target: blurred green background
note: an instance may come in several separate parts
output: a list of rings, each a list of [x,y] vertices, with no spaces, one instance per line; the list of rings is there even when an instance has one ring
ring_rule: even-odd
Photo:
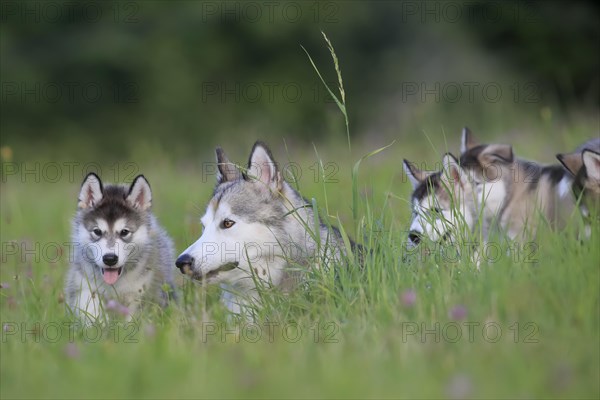
[[[390,139],[420,140],[420,131],[439,136],[443,130],[455,135],[464,124],[491,134],[541,129],[556,144],[573,145],[564,139],[561,127],[582,116],[597,128],[600,84],[599,73],[600,8],[594,1],[556,2],[472,2],[367,1],[229,2],[164,1],[120,2],[15,2],[2,2],[0,34],[2,94],[1,145],[10,147],[17,159],[39,158],[41,148],[47,156],[78,160],[101,156],[103,160],[122,159],[139,145],[161,147],[174,157],[211,157],[214,144],[236,143],[247,147],[257,138],[300,145],[345,137],[343,119],[312,68],[301,46],[305,47],[334,88],[336,76],[320,30],[329,36],[340,59],[353,138],[364,138],[375,145],[389,143]]]

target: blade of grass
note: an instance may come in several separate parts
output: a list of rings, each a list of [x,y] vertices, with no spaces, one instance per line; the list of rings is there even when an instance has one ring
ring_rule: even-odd
[[[323,31],[321,32],[327,44],[330,53],[333,59],[338,81],[341,100],[336,96],[327,84],[324,79],[309,53],[304,46],[301,45],[301,47],[308,57],[311,64],[316,73],[344,116],[349,150],[351,153],[351,144],[349,130],[349,121],[346,109],[345,92],[338,60],[337,56],[331,42]]]
[[[355,164],[352,170],[352,192],[353,194],[352,199],[352,203],[353,217],[356,224],[358,216],[358,173],[360,165],[362,161],[371,157],[383,151],[391,146],[395,143],[395,140],[389,144],[385,146],[375,150],[361,157]]]

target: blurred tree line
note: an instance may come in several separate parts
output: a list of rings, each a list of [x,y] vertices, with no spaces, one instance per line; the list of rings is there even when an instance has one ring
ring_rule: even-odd
[[[248,141],[285,135],[302,142],[344,135],[343,121],[300,47],[306,47],[332,88],[338,87],[332,61],[320,32],[324,31],[331,39],[340,60],[353,134],[364,135],[380,129],[400,136],[408,121],[425,117],[432,108],[443,108],[451,114],[476,115],[480,107],[497,107],[496,102],[456,101],[456,96],[416,93],[414,89],[443,91],[445,82],[495,82],[515,82],[535,82],[536,107],[549,105],[561,110],[586,108],[596,112],[600,99],[599,7],[595,1],[536,2],[436,1],[293,2],[273,1],[242,2],[150,1],[107,2],[103,1],[3,1],[0,8],[1,144],[25,148],[27,144],[62,148],[73,153],[94,150],[119,155],[137,143],[150,140],[178,154],[190,154],[200,148],[248,136]],[[515,108],[521,108],[515,93],[502,99]],[[533,90],[522,84],[521,91]]]

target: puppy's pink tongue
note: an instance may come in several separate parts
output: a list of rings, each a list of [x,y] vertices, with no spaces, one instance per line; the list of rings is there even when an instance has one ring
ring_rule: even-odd
[[[114,285],[117,281],[119,277],[119,273],[118,269],[104,269],[103,272],[103,278],[105,282],[106,283],[110,285]]]

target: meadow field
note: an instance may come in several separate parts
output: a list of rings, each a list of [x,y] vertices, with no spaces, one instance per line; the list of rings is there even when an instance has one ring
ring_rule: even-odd
[[[595,2],[378,1],[326,2],[43,2],[35,1],[3,3],[0,29],[1,115],[0,120],[0,399],[211,398],[444,398],[600,398],[600,222],[594,219],[589,239],[581,236],[582,216],[574,211],[565,230],[555,232],[542,223],[537,235],[517,244],[495,235],[484,245],[477,233],[443,245],[424,240],[416,249],[407,246],[412,185],[403,171],[403,158],[427,170],[438,169],[445,152],[459,153],[461,129],[467,124],[482,143],[511,143],[516,156],[547,164],[599,134],[599,9]],[[223,146],[231,161],[244,165],[255,140],[267,141],[285,179],[305,197],[322,219],[367,248],[362,264],[352,255],[322,269],[305,266],[303,283],[289,294],[266,285],[260,291],[262,306],[252,320],[235,320],[219,302],[220,288],[189,280],[172,265],[178,301],[163,309],[150,305],[128,322],[129,310],[116,303],[107,304],[108,322],[83,326],[66,310],[64,282],[74,249],[71,226],[83,177],[94,171],[107,182],[129,183],[142,173],[152,187],[152,210],[181,253],[203,233],[200,221],[215,186],[215,145]],[[281,10],[300,10],[302,18],[292,20]],[[280,6],[271,20],[270,3]]]
[[[444,150],[458,152],[460,132],[415,132],[415,140],[396,143],[356,165],[357,161],[371,150],[369,142],[348,144],[344,138],[310,148],[286,146],[283,141],[271,143],[276,160],[282,165],[294,163],[299,190],[309,199],[315,199],[322,215],[373,251],[362,269],[351,261],[334,272],[312,271],[302,289],[287,295],[265,290],[265,305],[255,322],[232,323],[217,300],[218,288],[204,287],[177,275],[181,301],[163,312],[151,310],[132,323],[124,323],[120,310],[113,310],[110,326],[81,328],[65,312],[63,282],[69,262],[70,220],[74,213],[80,181],[87,170],[96,168],[105,181],[128,181],[142,171],[153,186],[154,212],[175,241],[178,254],[201,234],[199,221],[215,181],[211,148],[202,159],[184,161],[170,158],[167,150],[142,146],[123,161],[105,164],[92,160],[70,161],[43,158],[24,160],[12,148],[3,148],[3,170],[1,191],[2,245],[0,307],[3,328],[1,347],[1,398],[174,398],[199,397],[304,398],[309,397],[396,398],[597,398],[599,394],[599,225],[595,224],[590,240],[580,241],[575,232],[581,222],[576,214],[568,230],[556,233],[543,228],[538,237],[525,244],[494,243],[477,270],[469,258],[430,244],[431,255],[409,252],[405,248],[411,186],[401,171],[401,158],[427,161],[432,167]],[[515,153],[551,163],[553,153],[585,141],[593,127],[581,123],[564,134],[565,143],[528,146],[545,138],[544,128],[515,143]],[[232,160],[244,162],[251,147],[222,143]]]

